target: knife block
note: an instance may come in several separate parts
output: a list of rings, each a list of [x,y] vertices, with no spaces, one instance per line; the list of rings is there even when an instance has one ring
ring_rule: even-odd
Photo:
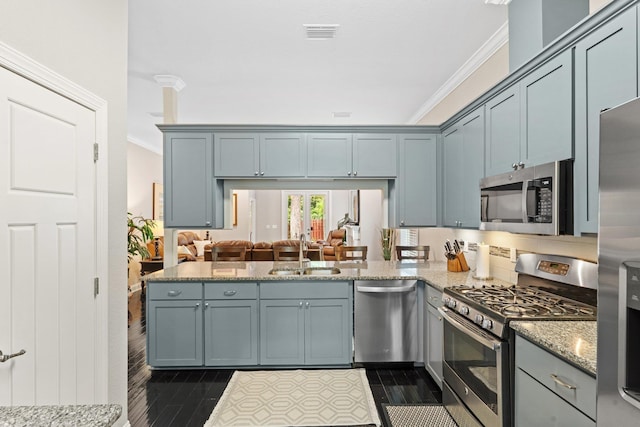
[[[466,261],[466,259],[463,253],[456,254],[456,258],[447,260],[447,270],[451,272],[462,272],[469,271],[469,267]]]

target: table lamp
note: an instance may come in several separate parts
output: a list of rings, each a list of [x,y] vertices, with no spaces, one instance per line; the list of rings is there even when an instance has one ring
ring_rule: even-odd
[[[164,225],[162,220],[154,220],[154,224],[152,228],[154,237],[154,253],[152,259],[157,260],[162,259],[159,249],[160,238],[164,236]]]

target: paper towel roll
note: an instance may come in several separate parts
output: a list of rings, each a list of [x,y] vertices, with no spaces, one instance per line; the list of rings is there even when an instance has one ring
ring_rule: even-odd
[[[482,243],[477,245],[476,266],[476,277],[481,278],[490,278],[490,250],[489,245]]]

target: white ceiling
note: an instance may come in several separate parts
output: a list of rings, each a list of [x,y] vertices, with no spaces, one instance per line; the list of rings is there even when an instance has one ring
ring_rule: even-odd
[[[487,5],[482,0],[130,0],[129,5],[129,53],[128,130],[130,141],[161,151],[161,134],[154,124],[162,122],[162,91],[153,75],[168,74],[180,77],[187,85],[179,94],[178,117],[180,123],[333,124],[406,124],[420,109],[507,20],[507,7]],[[303,24],[340,24],[335,38],[330,40],[306,40]],[[334,118],[332,112],[352,112],[351,118]]]

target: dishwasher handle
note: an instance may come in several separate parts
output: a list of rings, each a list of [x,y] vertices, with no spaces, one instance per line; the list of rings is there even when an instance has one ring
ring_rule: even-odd
[[[378,286],[371,284],[356,284],[356,292],[375,293],[403,293],[412,292],[416,290],[416,281],[411,281],[408,283],[404,283],[399,285],[389,286]]]

